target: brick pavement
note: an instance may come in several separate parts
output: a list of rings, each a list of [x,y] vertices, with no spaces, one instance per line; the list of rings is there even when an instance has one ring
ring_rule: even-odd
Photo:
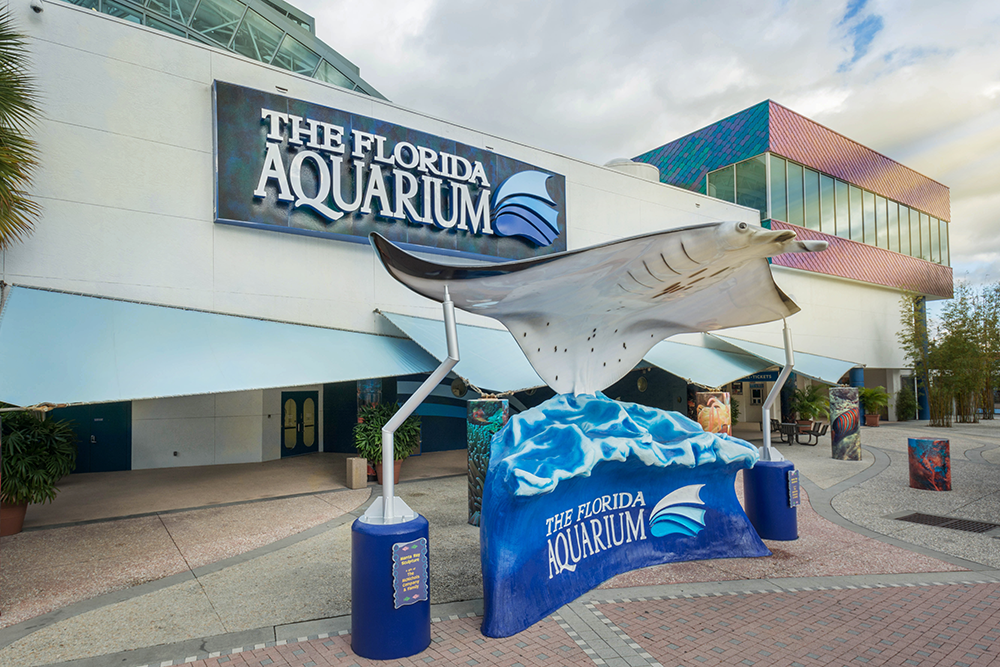
[[[478,617],[447,618],[432,624],[432,645],[422,653],[402,660],[380,662],[359,658],[350,650],[350,636],[345,634],[248,649],[189,662],[197,667],[337,667],[457,665],[495,665],[529,667],[604,665],[611,667],[709,667],[713,665],[775,667],[809,667],[877,665],[968,667],[1000,666],[1000,583],[854,587],[593,601],[570,605],[560,612],[577,620],[574,626],[557,613],[512,638],[492,639],[481,636]],[[588,632],[588,625],[605,628],[604,634]],[[184,664],[184,659],[160,664]]]

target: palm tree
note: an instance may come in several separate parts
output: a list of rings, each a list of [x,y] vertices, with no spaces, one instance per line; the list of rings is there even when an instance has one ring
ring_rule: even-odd
[[[37,166],[36,145],[29,133],[36,123],[38,114],[38,99],[33,80],[28,71],[26,39],[15,28],[8,9],[5,5],[0,11],[0,251],[25,238],[31,231],[41,207],[29,198],[27,193],[33,172]]]

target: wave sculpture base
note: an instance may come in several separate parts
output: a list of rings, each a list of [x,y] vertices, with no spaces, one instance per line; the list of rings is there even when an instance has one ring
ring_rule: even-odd
[[[481,632],[489,637],[505,637],[518,633],[613,576],[642,567],[678,561],[770,555],[736,498],[734,487],[736,471],[753,466],[759,455],[750,443],[722,434],[707,433],[686,416],[640,405],[616,402],[598,393],[594,395],[559,395],[515,417],[494,437],[484,491],[481,538],[485,614]]]

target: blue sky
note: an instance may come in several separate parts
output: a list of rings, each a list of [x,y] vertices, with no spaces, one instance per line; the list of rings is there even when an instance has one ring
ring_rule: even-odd
[[[294,4],[317,17],[317,34],[361,68],[362,76],[396,104],[510,139],[600,164],[616,157],[636,155],[765,99],[773,99],[952,188],[952,261],[956,278],[978,283],[1000,281],[1000,38],[1000,3],[995,0],[794,2],[671,1],[523,0],[370,0],[294,0]]]

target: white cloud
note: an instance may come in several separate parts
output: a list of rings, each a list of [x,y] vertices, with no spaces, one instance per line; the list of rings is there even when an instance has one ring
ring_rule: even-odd
[[[1000,238],[1000,40],[1000,4],[992,0],[962,0],[945,4],[934,0],[869,0],[853,18],[843,22],[848,2],[832,3],[654,1],[552,0],[544,3],[521,0],[373,0],[369,2],[298,0],[294,3],[317,18],[317,35],[361,68],[362,76],[395,103],[491,133],[601,164],[612,157],[636,155],[766,99],[772,99],[952,187],[954,274],[985,275],[985,266],[994,266],[991,279],[1000,279],[1000,262],[983,249],[983,239]],[[870,37],[860,50],[857,36],[865,20]]]

